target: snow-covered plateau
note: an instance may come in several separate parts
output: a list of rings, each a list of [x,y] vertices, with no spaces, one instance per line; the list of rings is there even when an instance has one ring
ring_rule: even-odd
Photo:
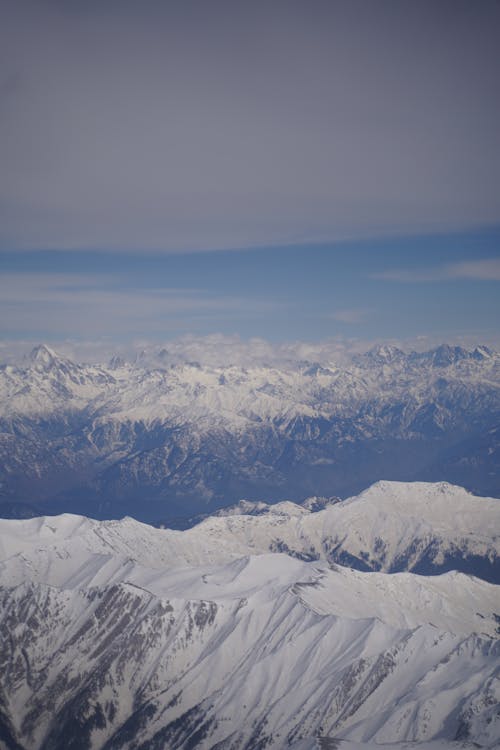
[[[450,481],[481,495],[500,496],[500,355],[484,346],[471,350],[444,345],[428,352],[408,354],[394,347],[381,346],[341,363],[324,355],[321,362],[305,360],[216,365],[182,360],[165,349],[126,362],[115,357],[106,365],[79,364],[38,345],[22,365],[0,366],[0,515],[36,513],[72,512],[103,519],[128,515],[148,521],[173,523],[174,518],[206,513],[244,498],[254,501],[300,500],[311,495],[351,496],[381,478],[396,480]]]
[[[272,506],[244,504],[208,518],[186,531],[154,528],[131,518],[103,522],[71,514],[22,520],[0,520],[0,749],[5,750],[282,750],[467,750],[500,747],[500,588],[496,584],[500,543],[500,500],[472,495],[450,484],[383,482],[346,501],[327,503],[322,510],[288,502]],[[476,575],[448,569],[451,564]]]

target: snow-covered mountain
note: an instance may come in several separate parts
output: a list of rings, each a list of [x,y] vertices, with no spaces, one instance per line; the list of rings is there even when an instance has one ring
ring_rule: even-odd
[[[108,366],[76,364],[39,345],[23,366],[6,365],[0,368],[0,500],[32,503],[50,512],[73,511],[104,518],[130,514],[149,521],[209,512],[245,497],[251,500],[298,500],[313,494],[351,495],[382,477],[407,480],[448,480],[482,494],[499,494],[500,355],[482,346],[471,351],[444,345],[430,352],[406,354],[395,347],[379,347],[354,358],[349,365],[301,360],[275,366],[203,365],[182,361],[172,364],[163,352],[129,363],[114,357]]]
[[[98,750],[230,750],[339,748],[345,750],[411,747],[415,750],[496,747],[500,741],[499,586],[455,571],[431,577],[405,572],[361,572],[333,563],[325,551],[315,560],[296,559],[296,553],[339,532],[346,549],[358,550],[360,559],[371,560],[381,541],[386,548],[386,571],[411,539],[426,536],[443,559],[450,544],[479,558],[499,557],[500,501],[473,497],[450,485],[379,483],[358,497],[312,512],[289,503],[258,516],[232,515],[210,518],[185,532],[154,528],[129,518],[118,521],[98,521],[71,515],[0,522],[0,747],[18,750],[60,750],[70,748]],[[277,538],[289,545],[292,554],[268,551]],[[418,543],[406,558],[409,569],[416,560]]]
[[[219,517],[241,515],[259,516],[272,514],[299,515],[309,511],[316,512],[338,502],[342,502],[341,498],[333,497],[320,497],[312,496],[299,503],[295,503],[291,501],[280,501],[272,504],[261,501],[255,501],[243,499],[238,502],[209,513],[198,514],[192,517],[170,518],[167,522],[157,521],[154,525],[163,528],[167,527],[181,529],[187,529],[210,517]],[[13,518],[28,518],[34,515],[2,515],[0,505],[0,517]]]
[[[147,567],[171,567],[226,563],[245,555],[281,552],[305,561],[321,560],[331,564],[347,564],[361,571],[380,571],[392,573],[402,570],[431,575],[456,569],[500,584],[500,500],[490,498],[474,497],[461,488],[445,484],[379,482],[358,496],[314,512],[290,502],[269,506],[269,512],[261,515],[214,515],[184,532],[168,529],[158,529],[130,518],[103,522],[69,514],[14,522],[0,519],[0,554],[9,560],[7,570],[1,562],[0,568],[12,583],[22,583],[28,577],[53,586],[83,580],[86,585],[102,583],[102,579],[87,578],[89,571],[80,568],[80,558],[75,551],[80,550],[84,558],[88,554],[98,555],[100,560],[99,575],[106,569],[108,556],[131,559]],[[53,578],[51,570],[54,560],[57,578]],[[47,545],[48,553],[40,549],[40,544]],[[67,561],[63,567],[59,567],[59,560]]]

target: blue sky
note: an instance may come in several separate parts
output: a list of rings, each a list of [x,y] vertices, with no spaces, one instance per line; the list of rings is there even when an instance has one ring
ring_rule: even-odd
[[[466,233],[356,241],[340,243],[178,254],[71,251],[4,252],[0,254],[0,311],[5,339],[50,342],[55,345],[65,340],[130,342],[141,341],[160,342],[189,333],[204,335],[213,333],[236,334],[244,339],[256,336],[272,341],[315,340],[337,337],[367,341],[389,339],[404,341],[426,336],[429,342],[466,339],[493,343],[500,339],[500,228]]]

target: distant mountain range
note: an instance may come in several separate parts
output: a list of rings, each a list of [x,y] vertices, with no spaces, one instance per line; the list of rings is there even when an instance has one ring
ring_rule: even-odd
[[[274,506],[242,504],[182,532],[151,527],[132,519],[98,521],[75,515],[0,521],[0,747],[4,750],[329,750],[468,750],[500,746],[499,702],[500,634],[499,587],[484,579],[499,580],[500,538],[500,500],[472,496],[460,488],[445,484],[381,482],[345,502],[329,502],[321,511],[287,502]]]
[[[0,510],[6,515],[17,514],[13,504],[24,503],[25,512],[78,512],[98,518],[115,518],[128,514],[140,519],[173,523],[175,519],[207,513],[240,500],[296,501],[312,495],[351,496],[378,479],[450,481],[481,495],[500,495],[500,355],[484,346],[472,350],[444,345],[429,352],[407,354],[395,347],[381,346],[353,358],[349,365],[299,360],[275,366],[203,365],[193,362],[169,363],[168,353],[143,354],[131,363],[115,357],[106,365],[78,364],[38,345],[23,366],[5,365],[0,368]]]

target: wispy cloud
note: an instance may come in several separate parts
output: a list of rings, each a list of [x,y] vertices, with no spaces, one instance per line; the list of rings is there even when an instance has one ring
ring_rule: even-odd
[[[494,281],[500,281],[500,258],[496,259],[486,259],[474,261],[470,261],[457,263],[449,267],[450,278],[463,279]]]
[[[100,276],[58,273],[5,273],[0,278],[0,313],[4,329],[12,335],[49,332],[51,336],[82,335],[139,335],[145,332],[180,332],[196,328],[201,318],[216,325],[219,318],[229,316],[269,314],[279,305],[228,295],[218,295],[194,288],[128,288],[121,286],[111,286]]]
[[[371,278],[387,281],[407,283],[427,283],[460,280],[493,281],[500,281],[500,258],[498,259],[480,259],[472,261],[465,261],[432,268],[420,269],[400,269],[388,270],[372,274]]]
[[[365,321],[374,310],[362,308],[351,308],[349,309],[341,309],[333,312],[329,317],[336,321],[348,324],[356,324]]]

